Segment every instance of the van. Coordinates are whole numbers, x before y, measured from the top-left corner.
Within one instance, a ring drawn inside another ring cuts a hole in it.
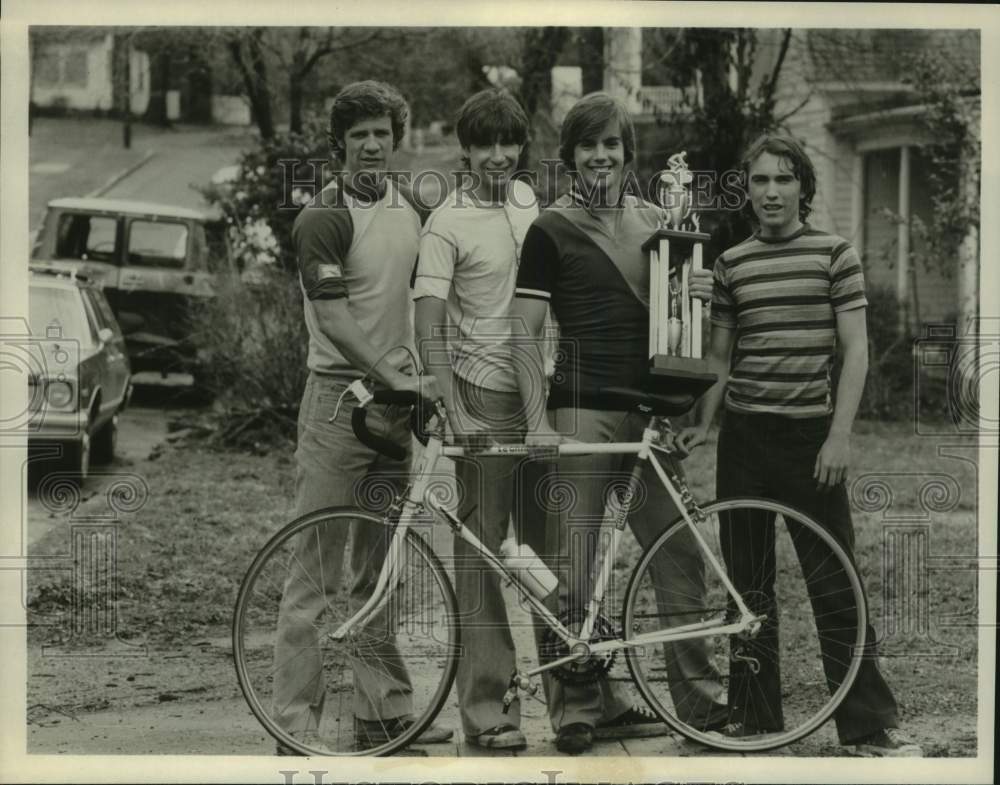
[[[189,339],[189,314],[192,304],[214,296],[214,277],[210,268],[209,237],[220,236],[218,218],[209,212],[177,206],[138,201],[89,197],[56,199],[50,202],[32,248],[32,261],[83,275],[103,290],[125,335],[133,372],[147,371],[196,373],[197,351]]]

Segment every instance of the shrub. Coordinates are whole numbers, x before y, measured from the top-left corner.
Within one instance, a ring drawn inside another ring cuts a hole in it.
[[[225,216],[237,268],[242,270],[262,261],[251,253],[244,253],[243,248],[249,243],[265,254],[272,253],[278,266],[290,272],[295,270],[295,258],[291,238],[291,229],[299,210],[326,182],[328,175],[328,148],[325,125],[316,118],[308,118],[301,133],[282,133],[270,140],[258,140],[253,147],[243,152],[235,169],[235,175],[226,182],[212,184],[200,189],[206,200],[220,208]],[[277,245],[270,248],[260,247],[261,236],[272,232]]]
[[[236,274],[219,275],[215,297],[203,303],[192,316],[193,339],[199,350],[203,376],[198,381],[215,396],[216,405],[232,422],[224,425],[222,434],[226,441],[235,441],[233,431],[254,433],[259,438],[264,431],[289,436],[294,435],[295,419],[307,372],[306,366],[308,339],[303,317],[301,291],[296,277],[275,269],[257,284],[249,285]]]
[[[913,336],[907,332],[900,334],[898,326],[899,303],[894,291],[887,287],[870,286],[865,293],[868,299],[867,318],[869,353],[869,368],[863,396],[859,409],[859,417],[869,419],[902,420],[913,416]]]

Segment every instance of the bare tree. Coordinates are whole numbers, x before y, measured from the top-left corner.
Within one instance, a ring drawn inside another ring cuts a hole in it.
[[[268,28],[238,29],[231,31],[226,42],[227,48],[242,78],[245,94],[249,102],[255,123],[256,123],[263,139],[273,139],[275,135],[272,90],[268,65],[265,50],[265,39],[268,34]]]

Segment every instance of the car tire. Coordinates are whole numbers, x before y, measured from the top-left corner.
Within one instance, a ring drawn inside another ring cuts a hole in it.
[[[119,420],[119,415],[116,411],[109,421],[102,426],[92,440],[90,449],[91,453],[90,457],[92,462],[96,464],[107,464],[113,460],[117,443]]]
[[[72,475],[72,480],[82,485],[89,474],[91,451],[91,438],[89,432],[85,430],[80,440],[64,445],[63,460],[64,471]]]

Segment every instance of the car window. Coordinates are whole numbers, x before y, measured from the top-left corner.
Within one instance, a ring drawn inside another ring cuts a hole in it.
[[[86,293],[97,316],[98,322],[101,327],[108,327],[114,332],[116,336],[120,336],[121,332],[120,327],[106,299],[102,293],[94,289],[87,289]]]
[[[60,338],[79,341],[82,345],[89,346],[97,342],[96,331],[89,322],[78,290],[41,286],[31,286],[29,290],[29,319],[32,335],[52,339]]]
[[[60,216],[58,225],[55,254],[58,259],[74,259],[100,261],[114,261],[116,240],[117,222],[115,218],[74,213],[67,213]]]
[[[156,222],[141,220],[132,220],[130,224],[128,244],[128,262],[130,265],[184,268],[187,251],[188,230],[186,224],[171,222]]]
[[[98,333],[100,328],[104,326],[100,317],[97,313],[96,309],[92,301],[82,289],[81,291],[82,298],[91,335],[96,342],[99,341]]]

